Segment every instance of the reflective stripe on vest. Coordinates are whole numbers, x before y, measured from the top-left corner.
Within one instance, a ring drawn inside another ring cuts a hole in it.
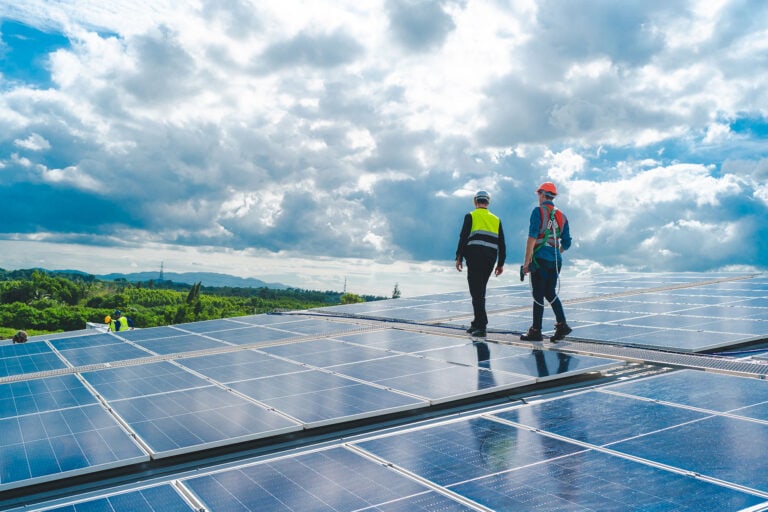
[[[534,253],[540,250],[545,244],[556,249],[559,244],[559,233],[562,233],[564,221],[562,212],[554,206],[542,205],[540,208],[541,219],[539,233],[535,245]]]
[[[478,208],[471,212],[472,221],[472,225],[467,245],[478,245],[492,248],[498,250],[498,241],[500,225],[499,218],[484,208]]]

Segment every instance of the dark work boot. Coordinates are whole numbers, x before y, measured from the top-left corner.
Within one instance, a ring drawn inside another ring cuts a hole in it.
[[[564,339],[568,334],[572,332],[572,328],[571,328],[564,322],[560,323],[555,323],[555,330],[554,335],[550,337],[550,341],[553,342]]]
[[[527,341],[543,341],[541,330],[533,327],[530,327],[527,333],[520,336],[520,340]]]

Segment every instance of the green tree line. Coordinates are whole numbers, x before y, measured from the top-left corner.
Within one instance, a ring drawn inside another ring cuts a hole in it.
[[[200,282],[191,285],[166,281],[129,282],[124,279],[101,281],[91,275],[76,273],[53,273],[38,269],[7,271],[0,268],[0,338],[9,338],[19,329],[27,330],[30,335],[83,329],[86,322],[101,323],[117,308],[134,320],[134,326],[142,328],[264,313],[279,310],[297,310],[386,298],[382,297],[293,289],[206,287]]]

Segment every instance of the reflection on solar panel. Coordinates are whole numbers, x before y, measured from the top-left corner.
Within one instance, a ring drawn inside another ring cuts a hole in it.
[[[768,446],[768,383],[754,378],[643,365],[620,348],[664,349],[658,354],[695,353],[768,338],[768,279],[762,276],[617,274],[564,281],[561,292],[574,336],[557,344],[520,342],[517,335],[530,324],[530,289],[520,284],[488,290],[489,339],[469,340],[464,332],[472,313],[467,292],[330,307],[296,314],[258,315],[107,334],[37,337],[22,346],[0,346],[0,436],[0,509],[15,505],[24,510],[364,510],[368,511],[469,510],[733,510],[768,505],[767,463],[761,460]],[[107,469],[122,471],[120,488],[101,488],[98,482]],[[28,507],[34,491],[38,508]],[[757,363],[753,375],[766,376]]]
[[[84,385],[72,375],[0,385],[0,396],[6,397],[2,400],[2,417],[0,421],[0,465],[0,486],[6,489],[68,477],[90,471],[102,470],[149,460],[147,456],[119,424],[85,389]]]
[[[39,372],[64,368],[65,364],[53,352],[49,346],[41,343],[29,342],[21,345],[8,345],[0,347],[0,377],[5,377]]]

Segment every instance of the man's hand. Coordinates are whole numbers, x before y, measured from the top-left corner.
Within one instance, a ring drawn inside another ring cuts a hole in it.
[[[503,265],[502,265],[495,267],[495,276],[497,276],[497,277],[503,273]]]
[[[455,266],[457,270],[457,271],[461,272],[463,268],[462,261],[462,259],[461,258],[457,258],[455,262]]]

